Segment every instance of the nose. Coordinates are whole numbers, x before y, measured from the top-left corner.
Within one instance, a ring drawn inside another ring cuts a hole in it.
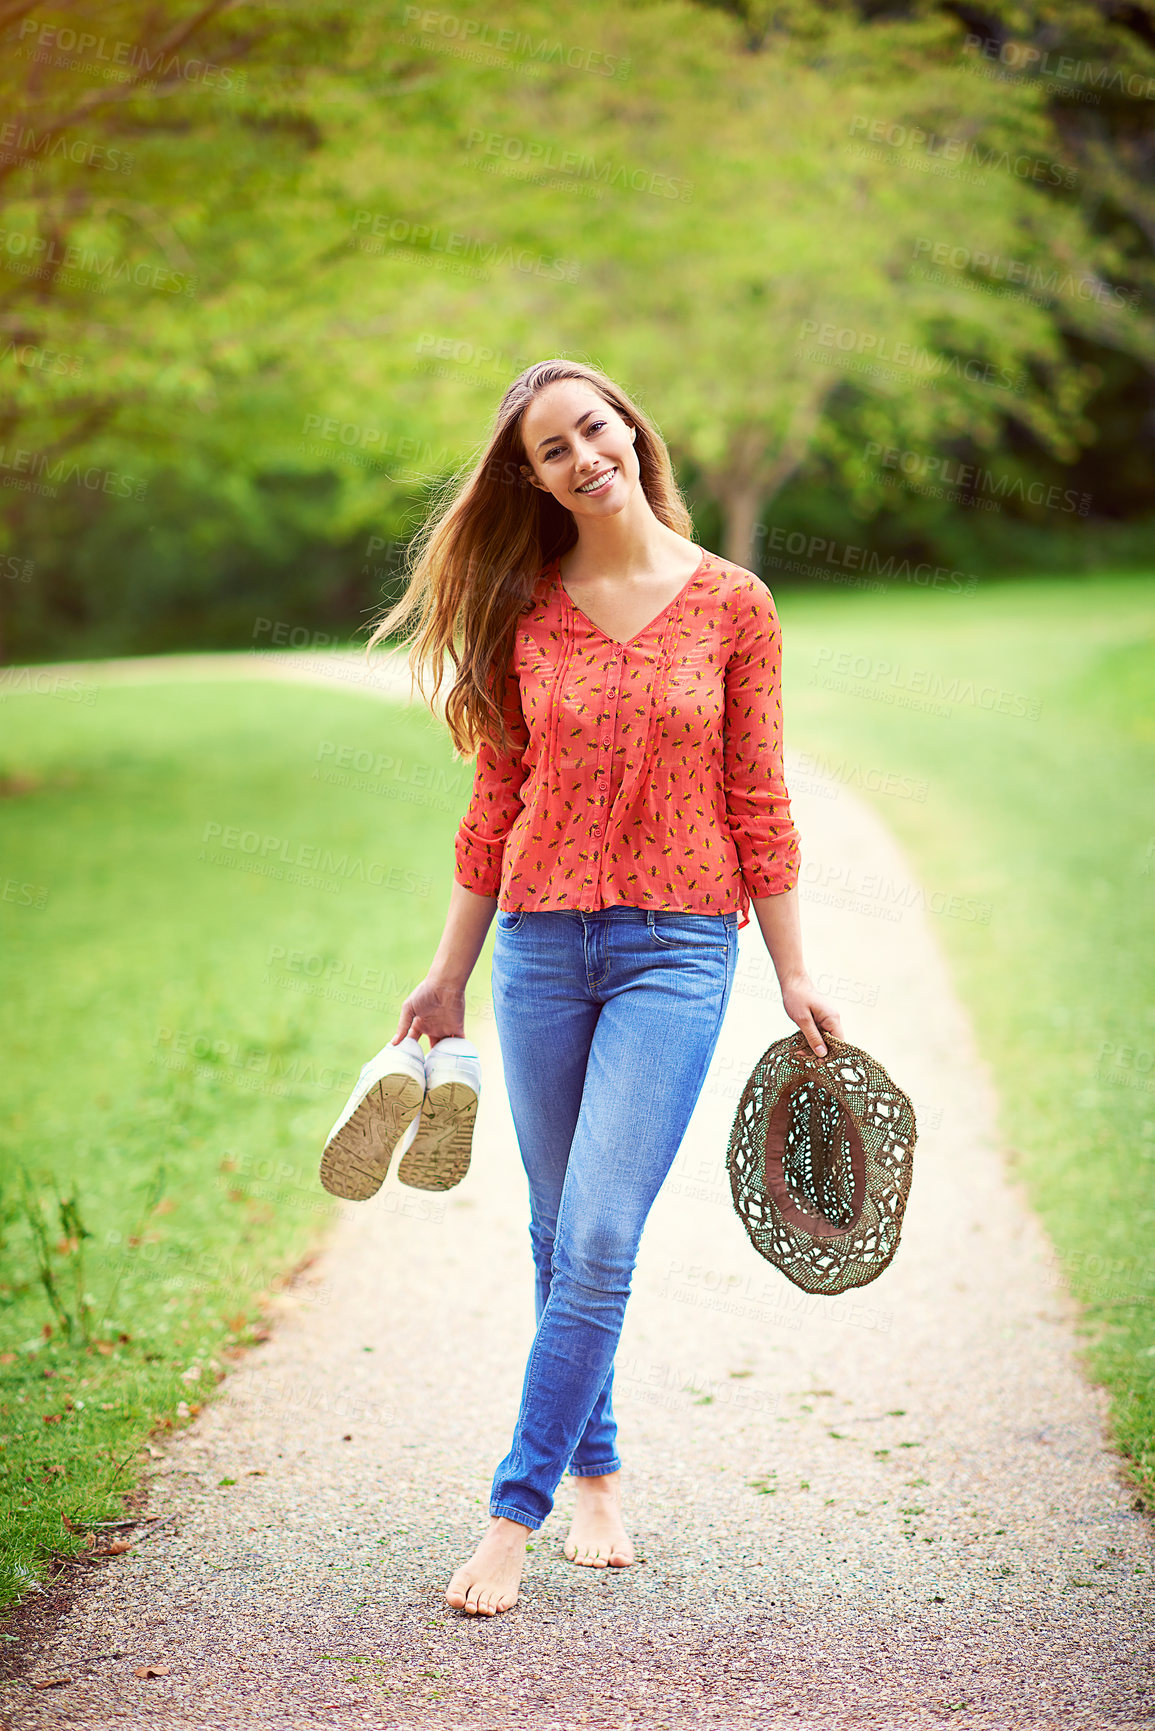
[[[597,448],[591,443],[587,443],[579,433],[575,438],[575,466],[580,471],[593,471],[597,466],[600,460]]]

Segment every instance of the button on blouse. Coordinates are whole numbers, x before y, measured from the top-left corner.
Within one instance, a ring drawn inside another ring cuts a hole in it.
[[[753,574],[703,550],[698,567],[676,598],[627,643],[610,638],[573,604],[565,590],[556,558],[542,568],[529,609],[519,622],[504,701],[511,749],[479,748],[470,803],[457,831],[455,880],[508,911],[593,910],[616,905],[715,914],[738,910],[746,924],[750,897],[783,893],[798,881],[799,849],[782,768],[781,631],[771,594]]]

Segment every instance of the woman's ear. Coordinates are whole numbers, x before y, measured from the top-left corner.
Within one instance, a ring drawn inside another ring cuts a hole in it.
[[[538,487],[543,490],[548,491],[530,467],[524,464],[520,465],[520,472],[522,479],[528,483]]]

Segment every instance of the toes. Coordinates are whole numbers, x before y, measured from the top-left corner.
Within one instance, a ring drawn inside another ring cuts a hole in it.
[[[600,1540],[584,1540],[570,1532],[562,1548],[566,1559],[579,1566],[598,1568],[627,1566],[634,1561],[628,1540],[606,1539],[604,1543]]]
[[[564,1554],[566,1559],[579,1566],[598,1568],[614,1567],[619,1568],[628,1566],[635,1560],[630,1549],[609,1541],[605,1550],[594,1544],[583,1544],[571,1539],[564,1544]]]

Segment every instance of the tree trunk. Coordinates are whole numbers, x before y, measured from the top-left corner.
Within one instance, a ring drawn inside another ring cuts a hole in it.
[[[758,574],[760,549],[756,541],[759,514],[763,503],[763,490],[758,481],[737,478],[731,474],[719,483],[718,491],[724,514],[723,558]]]
[[[724,558],[760,575],[763,561],[759,516],[805,460],[826,401],[834,386],[830,381],[818,381],[797,404],[778,451],[772,453],[767,449],[765,432],[747,425],[732,438],[723,472],[711,477],[724,513]]]

